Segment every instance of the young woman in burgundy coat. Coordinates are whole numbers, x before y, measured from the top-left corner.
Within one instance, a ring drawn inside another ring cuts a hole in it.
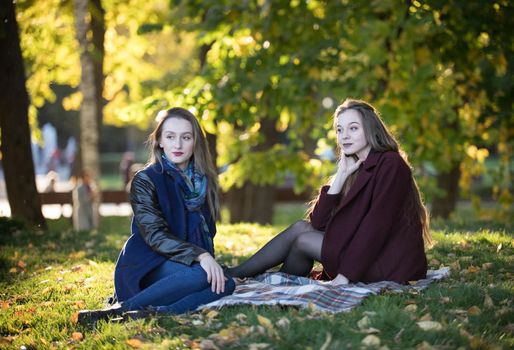
[[[242,264],[227,270],[228,274],[234,277],[250,277],[264,272],[269,268],[282,264],[280,271],[294,275],[307,276],[311,271],[314,261],[320,261],[324,269],[324,277],[332,280],[332,284],[346,284],[350,282],[372,282],[386,280],[402,283],[426,277],[427,263],[424,249],[431,241],[428,225],[428,216],[410,167],[397,142],[384,124],[375,108],[364,101],[348,99],[335,110],[334,120],[340,157],[336,173],[326,185],[322,187],[317,198],[309,211],[309,221],[298,221],[270,241],[253,256]]]

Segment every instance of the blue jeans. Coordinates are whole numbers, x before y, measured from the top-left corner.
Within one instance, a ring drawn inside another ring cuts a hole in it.
[[[207,281],[207,275],[199,263],[195,263],[190,266],[168,260],[147,274],[143,279],[142,284],[143,290],[134,296],[123,302],[123,308],[130,310],[135,310],[149,307],[153,310],[164,313],[179,314],[194,310],[199,306],[219,299],[224,296],[232,294],[235,288],[235,282],[229,277],[225,284],[225,292],[218,294],[211,291],[211,286]]]

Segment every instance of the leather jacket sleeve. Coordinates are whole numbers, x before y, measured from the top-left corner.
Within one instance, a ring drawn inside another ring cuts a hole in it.
[[[156,252],[174,261],[189,265],[201,254],[207,251],[181,239],[171,233],[159,206],[155,186],[149,177],[144,172],[139,172],[134,176],[131,187],[130,200],[134,215],[134,219],[137,226],[144,241]]]

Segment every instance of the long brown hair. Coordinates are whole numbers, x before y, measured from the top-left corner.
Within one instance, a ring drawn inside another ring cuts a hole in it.
[[[333,116],[334,122],[334,128],[340,114],[348,110],[355,110],[360,116],[363,126],[364,133],[367,141],[373,150],[377,152],[384,152],[389,151],[398,152],[402,157],[408,166],[412,168],[405,153],[401,149],[398,142],[388,129],[381,118],[379,111],[370,104],[362,100],[346,99],[342,104],[337,107]],[[411,176],[412,196],[408,199],[408,207],[416,212],[416,217],[422,225],[422,232],[424,241],[427,246],[432,245],[432,240],[429,228],[429,218],[427,210],[422,200],[418,186],[413,176]],[[359,171],[356,171],[347,178],[342,190],[343,197],[346,196],[357,177]],[[319,194],[310,204],[307,215],[311,213],[319,197]],[[339,157],[344,156],[340,149],[340,145],[337,142],[337,153]],[[333,179],[331,178],[326,184],[331,184]]]
[[[178,107],[175,107],[170,109],[161,111],[157,114],[156,121],[158,122],[156,127],[149,136],[147,141],[147,145],[150,151],[150,156],[147,164],[159,164],[163,167],[162,158],[163,151],[159,144],[162,133],[163,123],[170,118],[175,118],[187,120],[191,123],[193,130],[193,136],[194,142],[193,155],[195,171],[204,174],[207,178],[207,199],[212,218],[216,220],[219,216],[220,209],[219,200],[217,173],[212,158],[210,154],[205,135],[197,119],[191,112],[186,109]]]

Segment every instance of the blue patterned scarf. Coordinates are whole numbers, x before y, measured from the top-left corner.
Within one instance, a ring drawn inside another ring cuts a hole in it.
[[[194,166],[194,160],[190,161],[186,169],[182,170],[167,158],[163,152],[162,158],[165,171],[176,179],[183,192],[185,205],[188,211],[188,218],[187,241],[205,249],[212,254],[214,253],[212,236],[209,231],[209,227],[201,210],[205,202],[207,193],[207,177],[203,174],[196,172]]]

